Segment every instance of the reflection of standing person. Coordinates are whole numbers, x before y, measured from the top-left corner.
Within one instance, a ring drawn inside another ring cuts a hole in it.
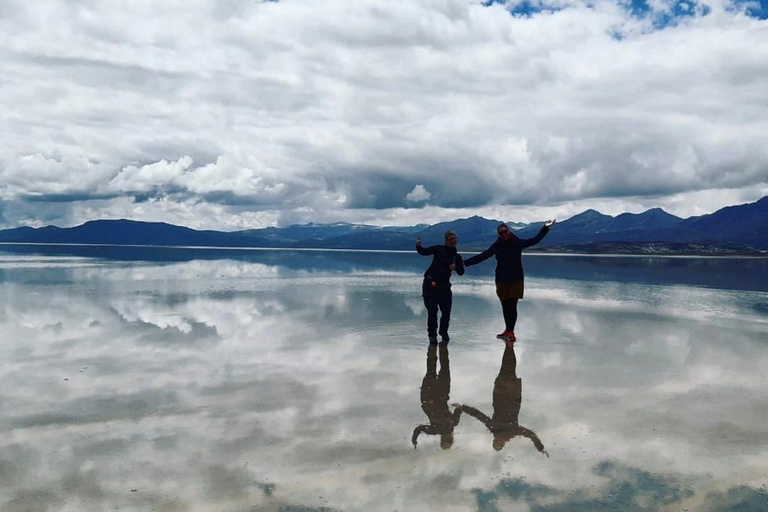
[[[555,220],[551,220],[546,222],[537,235],[529,239],[520,239],[511,232],[506,224],[502,223],[497,228],[498,238],[487,250],[464,261],[465,266],[475,265],[495,255],[497,262],[495,273],[496,291],[501,304],[505,323],[505,330],[496,336],[509,342],[515,342],[514,330],[517,319],[517,306],[518,300],[523,298],[524,292],[524,274],[522,266],[522,250],[539,243],[549,231]]]
[[[448,403],[450,392],[450,373],[448,347],[444,343],[439,347],[440,370],[438,374],[437,369],[437,348],[435,344],[430,344],[427,351],[427,370],[422,383],[420,397],[423,411],[429,419],[429,425],[420,425],[415,428],[412,435],[412,443],[416,449],[418,436],[423,433],[430,435],[440,435],[440,444],[443,449],[449,449],[453,443],[453,432],[460,419],[461,411],[458,407],[451,413]]]
[[[493,416],[490,418],[476,408],[466,405],[459,406],[463,412],[481,421],[493,433],[493,446],[496,451],[501,450],[511,438],[518,436],[522,436],[530,439],[538,450],[548,456],[543,444],[534,432],[519,425],[518,420],[522,398],[522,386],[521,379],[516,376],[516,358],[512,344],[507,344],[503,356],[499,373],[494,383],[493,398]]]
[[[448,230],[445,234],[445,244],[423,248],[419,236],[415,243],[416,251],[422,256],[433,255],[433,260],[425,272],[422,287],[423,300],[428,313],[427,328],[430,343],[437,343],[438,326],[437,317],[438,308],[441,313],[439,332],[442,343],[449,343],[448,331],[452,305],[452,296],[450,279],[453,270],[459,275],[464,275],[464,263],[456,248],[457,244],[457,234]]]

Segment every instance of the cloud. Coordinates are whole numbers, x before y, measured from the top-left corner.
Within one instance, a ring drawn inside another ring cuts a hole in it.
[[[128,166],[120,170],[118,174],[107,184],[107,188],[117,192],[144,193],[172,184],[192,165],[192,159],[188,156],[184,156],[175,162],[161,161],[139,167],[133,166]]]
[[[462,0],[381,3],[374,0],[234,3],[225,7],[202,2],[185,3],[183,11],[173,4],[134,3],[117,8],[96,3],[51,0],[35,6],[16,0],[4,2],[0,19],[1,104],[0,199],[19,205],[4,209],[5,224],[40,223],[52,217],[44,203],[55,202],[60,222],[77,222],[118,212],[137,219],[146,201],[157,201],[154,215],[172,222],[220,227],[316,220],[413,217],[407,209],[423,202],[413,183],[422,185],[437,217],[449,218],[455,210],[501,209],[507,219],[531,207],[561,208],[569,203],[665,206],[684,202],[678,215],[698,207],[694,194],[724,189],[732,195],[755,194],[768,189],[768,152],[762,142],[768,129],[768,109],[762,92],[768,69],[764,40],[768,23],[751,3],[716,0],[683,4],[664,0],[649,2],[640,9],[622,1],[485,2]]]
[[[406,195],[406,199],[411,202],[421,202],[429,200],[431,196],[430,192],[421,184],[417,184],[413,189],[413,190]]]
[[[409,441],[413,428],[427,420],[420,406],[420,385],[427,370],[422,318],[413,318],[420,277],[426,263],[411,254],[372,256],[321,252],[292,256],[284,251],[256,252],[219,259],[178,262],[134,260],[124,263],[44,256],[0,260],[0,327],[5,336],[0,346],[1,430],[8,433],[0,444],[0,498],[3,510],[57,509],[77,498],[81,509],[127,508],[181,510],[198,508],[280,510],[390,510],[393,499],[413,511],[427,503],[440,509],[503,510],[527,506],[533,510],[656,510],[665,506],[710,511],[759,508],[764,502],[766,415],[764,358],[754,357],[764,346],[764,319],[750,307],[764,300],[763,294],[681,286],[687,271],[716,274],[718,265],[747,273],[753,263],[684,261],[639,263],[667,285],[648,287],[646,271],[617,283],[603,277],[628,273],[626,259],[581,259],[575,279],[564,278],[562,262],[547,257],[528,260],[531,299],[521,306],[521,326],[529,342],[517,347],[517,374],[524,380],[519,422],[542,437],[551,459],[520,438],[496,454],[488,430],[465,415],[457,427],[454,448],[442,451],[436,439],[424,439],[414,451]],[[455,283],[450,399],[491,413],[502,350],[487,340],[488,326],[498,319],[491,264],[482,275],[467,275]],[[146,344],[147,329],[178,329],[172,343]],[[194,325],[214,328],[219,339]]]

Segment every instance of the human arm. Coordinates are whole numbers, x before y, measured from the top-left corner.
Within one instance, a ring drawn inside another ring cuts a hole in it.
[[[422,245],[420,236],[418,236],[415,242],[415,248],[418,254],[425,256],[431,255],[435,254],[435,250],[437,246],[432,246],[425,248]]]
[[[482,412],[475,408],[467,405],[460,405],[460,410],[471,416],[475,418],[485,425],[490,428],[491,419],[486,415]]]
[[[554,219],[546,222],[542,227],[539,232],[535,237],[527,239],[521,239],[520,242],[523,248],[530,247],[539,243],[548,233],[551,226],[556,222]]]
[[[463,259],[460,254],[456,254],[453,265],[451,266],[454,271],[460,276],[464,275],[465,271],[465,267],[464,264]]]
[[[548,453],[545,449],[543,444],[536,434],[532,431],[524,427],[520,426],[518,429],[519,434],[531,440],[539,452],[543,453],[549,457]]]
[[[494,242],[489,248],[482,252],[463,261],[464,266],[471,266],[482,262],[486,260],[495,254],[497,246],[497,242]]]
[[[418,436],[422,433],[427,429],[427,425],[419,425],[414,429],[411,440],[414,447],[414,449],[416,449]]]
[[[462,414],[462,410],[461,406],[456,406],[452,414],[452,422],[453,426],[457,426],[460,420],[461,414]]]

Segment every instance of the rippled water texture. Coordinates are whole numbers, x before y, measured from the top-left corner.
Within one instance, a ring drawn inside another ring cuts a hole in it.
[[[0,501],[1,511],[340,511],[768,511],[768,260],[668,259],[526,256],[526,298],[521,303],[517,342],[512,350],[493,337],[502,327],[500,307],[494,293],[491,261],[470,269],[464,278],[454,278],[454,310],[449,347],[428,349],[419,277],[430,260],[412,254],[92,248],[43,250],[7,246],[0,249]]]

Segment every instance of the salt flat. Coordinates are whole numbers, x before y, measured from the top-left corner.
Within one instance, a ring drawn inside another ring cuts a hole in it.
[[[526,256],[526,298],[521,302],[517,344],[510,349],[493,337],[503,327],[489,263],[454,279],[454,304],[450,345],[429,352],[419,278],[429,259],[409,254],[261,251],[111,250],[106,254],[84,248],[0,252],[0,504],[1,511],[55,510],[276,511],[409,511],[766,510],[768,475],[768,297],[766,260],[732,259],[597,258]],[[412,445],[413,430],[456,408],[463,409],[449,443],[425,432]],[[496,446],[489,425],[508,434],[502,447]]]

